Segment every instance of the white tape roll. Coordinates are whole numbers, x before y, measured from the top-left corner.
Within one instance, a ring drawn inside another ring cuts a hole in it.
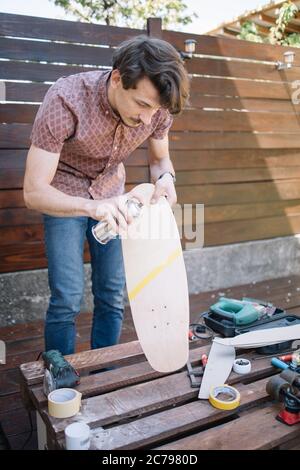
[[[49,393],[48,398],[48,411],[50,416],[57,418],[66,418],[74,416],[75,414],[79,412],[81,404],[81,398],[82,394],[76,390],[69,388],[61,388],[53,391]]]
[[[76,422],[69,425],[65,428],[65,434],[66,450],[88,450],[90,446],[90,428],[86,423]]]
[[[239,358],[235,360],[233,364],[233,371],[238,374],[245,374],[250,373],[251,369],[251,362],[247,359],[241,358]]]

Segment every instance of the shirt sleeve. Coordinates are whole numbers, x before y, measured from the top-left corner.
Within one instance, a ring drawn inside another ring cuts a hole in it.
[[[66,101],[60,89],[54,84],[47,92],[41,105],[37,113],[30,136],[31,143],[37,147],[53,153],[59,153],[62,149],[65,140],[72,136],[74,134],[77,120],[75,115]]]
[[[173,118],[169,112],[170,111],[164,110],[163,110],[161,114],[162,114],[161,118],[160,118],[156,127],[150,137],[154,139],[162,139],[167,135],[170,128],[173,122]]]

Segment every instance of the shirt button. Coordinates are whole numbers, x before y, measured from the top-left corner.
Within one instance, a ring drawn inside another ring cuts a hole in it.
[[[116,151],[118,147],[116,146],[114,148]]]
[[[108,115],[109,113],[109,111],[106,111],[105,114]]]

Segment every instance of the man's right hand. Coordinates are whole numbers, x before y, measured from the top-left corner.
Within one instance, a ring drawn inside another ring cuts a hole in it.
[[[132,223],[133,218],[128,212],[128,207],[126,203],[130,194],[127,193],[123,195],[101,200],[89,200],[86,207],[89,216],[95,220],[103,221],[109,224],[110,229],[118,235],[126,235],[128,227],[128,225]],[[142,197],[134,196],[139,202],[143,203]]]

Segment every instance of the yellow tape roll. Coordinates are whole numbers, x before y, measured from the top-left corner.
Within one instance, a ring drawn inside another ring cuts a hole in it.
[[[48,398],[48,411],[50,416],[57,418],[66,418],[74,416],[75,414],[79,412],[81,404],[81,398],[82,394],[76,390],[69,388],[61,388],[53,391],[49,393]]]
[[[226,384],[214,387],[212,387],[209,397],[209,401],[211,405],[218,409],[225,410],[230,410],[234,409],[238,407],[240,403],[240,395],[239,391],[232,387]],[[228,396],[228,400],[223,400],[218,398],[218,397],[221,394]]]

